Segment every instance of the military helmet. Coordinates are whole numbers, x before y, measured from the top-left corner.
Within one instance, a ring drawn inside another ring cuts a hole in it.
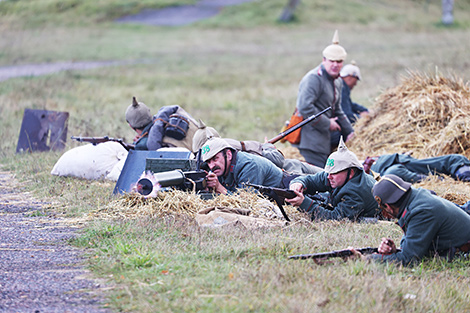
[[[223,150],[227,148],[233,149],[224,139],[215,137],[213,137],[206,141],[206,142],[202,147],[201,149],[202,153],[202,162],[206,162],[211,159],[218,153]]]
[[[149,108],[142,102],[138,102],[134,96],[133,101],[131,105],[127,109],[125,114],[126,120],[130,125],[133,128],[139,129],[143,128],[152,122],[152,116]]]
[[[375,199],[381,206],[383,203],[392,204],[398,201],[411,187],[411,183],[406,182],[398,176],[392,174],[388,174],[380,178],[379,182],[376,182],[372,189],[372,192]]]
[[[329,60],[334,61],[343,61],[345,60],[347,56],[347,52],[346,51],[343,47],[339,45],[339,40],[338,31],[336,30],[333,37],[332,44],[326,47],[323,51],[323,57]]]
[[[337,151],[331,154],[328,158],[325,166],[324,171],[330,174],[335,174],[349,168],[357,168],[361,170],[364,168],[361,163],[353,152],[349,151],[345,145],[342,136],[341,136]]]
[[[200,119],[198,129],[195,133],[193,137],[192,146],[193,152],[196,153],[206,142],[208,140],[215,137],[221,137],[218,133],[214,128],[206,126]]]

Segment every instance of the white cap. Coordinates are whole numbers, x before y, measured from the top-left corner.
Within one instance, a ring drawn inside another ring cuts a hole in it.
[[[340,76],[343,77],[345,77],[350,76],[355,77],[359,80],[361,80],[361,75],[359,67],[357,65],[356,66],[354,61],[352,61],[351,64],[344,65],[340,72]]]

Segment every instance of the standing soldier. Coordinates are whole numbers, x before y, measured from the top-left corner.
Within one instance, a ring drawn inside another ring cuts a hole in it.
[[[341,109],[341,96],[342,80],[339,76],[343,65],[343,62],[347,55],[345,49],[339,45],[338,33],[336,31],[333,38],[333,44],[326,47],[323,51],[323,60],[321,64],[307,73],[300,82],[296,108],[299,113],[305,119],[312,115],[317,114],[328,107],[332,107],[332,110],[321,116],[313,122],[302,127],[298,149],[307,162],[320,167],[324,167],[327,159],[331,152],[330,141],[330,131],[339,131],[346,136],[346,142],[354,136],[353,128],[347,117]]]

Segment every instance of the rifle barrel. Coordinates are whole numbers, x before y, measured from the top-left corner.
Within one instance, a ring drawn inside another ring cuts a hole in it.
[[[333,108],[329,107],[316,114],[311,116],[299,123],[287,129],[268,141],[268,143],[274,144],[275,143],[286,136],[307,124],[326,112],[332,109]]]

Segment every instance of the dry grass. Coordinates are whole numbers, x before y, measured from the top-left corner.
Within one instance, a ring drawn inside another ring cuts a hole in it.
[[[467,83],[455,77],[445,77],[439,73],[431,75],[419,73],[410,73],[398,86],[388,89],[377,98],[373,108],[374,114],[369,118],[359,120],[355,127],[356,137],[350,144],[350,148],[361,158],[371,155],[406,152],[412,151],[415,158],[424,158],[456,153],[470,157],[470,140],[468,132],[470,128],[470,122],[468,118],[470,113],[470,89]]]
[[[230,195],[219,195],[209,200],[203,200],[195,193],[185,192],[178,190],[171,190],[169,191],[161,192],[154,198],[144,198],[138,194],[126,194],[111,202],[107,205],[90,212],[90,217],[107,219],[108,218],[132,218],[137,219],[143,217],[158,218],[189,217],[194,218],[198,212],[211,207],[225,207],[235,209],[245,209],[251,211],[250,216],[259,218],[272,219],[284,219],[275,213],[275,205],[264,197],[248,191],[241,190],[236,196]],[[287,214],[292,221],[297,221],[304,220],[307,216],[299,211],[294,207],[286,204],[284,208]]]

